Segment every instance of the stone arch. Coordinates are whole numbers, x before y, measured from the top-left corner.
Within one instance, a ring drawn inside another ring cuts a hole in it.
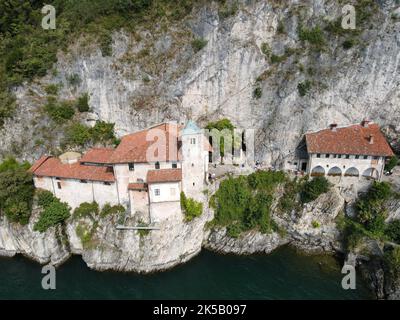
[[[378,172],[376,168],[372,168],[372,167],[367,169],[363,172],[362,176],[368,178],[378,179]]]
[[[311,172],[311,176],[324,176],[325,174],[325,169],[321,166],[317,166],[313,168]]]
[[[347,176],[358,177],[359,175],[359,171],[358,169],[354,167],[351,167],[346,170],[344,175]]]
[[[328,172],[328,175],[331,176],[340,176],[342,175],[342,171],[339,167],[335,166],[336,167],[332,167]]]

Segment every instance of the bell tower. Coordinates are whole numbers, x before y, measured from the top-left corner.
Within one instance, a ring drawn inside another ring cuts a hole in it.
[[[207,170],[206,166],[208,165],[207,160],[208,153],[205,149],[205,138],[202,131],[194,122],[190,120],[182,131],[181,137],[182,143],[182,187],[187,197],[193,198],[200,201],[202,197],[202,192],[204,188]]]

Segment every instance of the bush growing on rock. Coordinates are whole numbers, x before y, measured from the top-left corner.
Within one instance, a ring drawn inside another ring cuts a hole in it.
[[[191,221],[195,218],[200,216],[202,214],[203,210],[203,204],[191,198],[187,198],[184,192],[180,192],[180,197],[181,207],[185,215],[185,220],[187,221]]]
[[[49,228],[57,225],[62,223],[70,217],[70,209],[67,203],[62,202],[57,199],[48,205],[41,213],[38,221],[35,223],[34,228],[35,231],[44,232]]]
[[[48,206],[54,201],[56,201],[57,198],[53,195],[53,193],[47,190],[40,190],[40,189],[36,191],[38,205],[44,208]]]
[[[108,203],[106,203],[103,207],[100,214],[101,217],[105,217],[110,215],[121,214],[125,212],[125,209],[122,205],[118,205],[112,206]]]
[[[74,217],[77,218],[82,218],[89,217],[93,218],[99,214],[99,205],[95,202],[90,203],[86,202],[82,203],[74,210]]]
[[[273,231],[277,231],[278,227],[273,220],[271,216],[271,207],[276,186],[286,180],[285,173],[278,171],[258,171],[248,176],[240,176],[236,178],[231,177],[221,182],[220,186],[216,193],[211,198],[210,205],[215,209],[215,217],[212,223],[215,226],[227,226],[227,234],[233,237],[237,237],[241,232],[252,229],[257,229],[263,233],[269,233]]]
[[[21,224],[27,224],[30,218],[34,192],[34,188],[32,176],[27,170],[30,166],[29,163],[19,163],[13,158],[9,158],[0,163],[0,213],[4,213],[12,222],[17,222]]]
[[[307,203],[311,201],[316,200],[320,195],[329,191],[330,185],[329,181],[324,177],[318,176],[319,177],[315,177],[311,180],[307,181],[302,185],[300,193],[302,203]]]
[[[84,94],[78,98],[78,100],[76,106],[79,112],[88,112],[89,110],[88,98],[88,94],[86,93]]]

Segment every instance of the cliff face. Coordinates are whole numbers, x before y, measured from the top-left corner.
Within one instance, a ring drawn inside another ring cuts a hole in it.
[[[308,1],[240,1],[237,10],[228,15],[223,15],[217,3],[209,2],[196,6],[190,16],[166,30],[155,26],[150,29],[139,28],[134,34],[116,30],[113,35],[112,55],[103,57],[99,48],[87,35],[83,35],[64,52],[58,53],[58,62],[46,77],[16,89],[19,111],[13,119],[9,120],[1,131],[0,149],[2,154],[11,153],[32,161],[47,150],[57,146],[62,134],[57,128],[49,128],[49,123],[40,111],[45,99],[44,86],[49,83],[61,84],[60,99],[75,99],[84,92],[89,94],[92,112],[84,116],[89,123],[97,119],[115,123],[118,134],[124,134],[164,120],[181,120],[193,118],[203,124],[210,120],[227,117],[238,127],[256,129],[256,157],[277,165],[292,152],[304,132],[325,127],[333,121],[343,125],[358,122],[365,117],[375,120],[387,129],[390,137],[400,131],[399,98],[397,93],[400,77],[398,70],[400,58],[399,41],[400,21],[397,17],[394,1],[371,1],[375,6],[358,6],[357,34],[343,32],[327,31],[328,21],[340,16],[342,7],[336,2],[328,0]],[[324,42],[317,48],[305,40],[299,40],[299,26],[320,27],[323,32]],[[191,47],[191,40],[199,38],[207,39],[207,44],[197,52]],[[299,92],[298,85],[309,81],[308,92],[302,97]],[[350,38],[353,45],[345,49],[343,43]],[[255,88],[260,88],[262,97],[254,96]],[[35,139],[27,138],[25,132],[32,132]],[[71,84],[71,75],[78,80]]]
[[[186,261],[200,252],[204,236],[204,225],[212,216],[206,212],[200,217],[190,222],[185,222],[182,214],[176,214],[156,224],[159,229],[141,233],[135,230],[116,230],[118,217],[114,216],[102,218],[77,220],[72,217],[68,220],[65,226],[52,227],[44,233],[33,231],[33,226],[38,217],[38,210],[35,210],[28,225],[24,226],[17,224],[10,223],[3,217],[0,222],[0,256],[11,256],[20,253],[42,264],[50,263],[57,266],[63,263],[72,254],[80,254],[90,268],[97,270],[110,270],[125,271],[148,272],[164,270]],[[78,224],[92,234],[87,238],[81,236],[77,230]],[[128,219],[127,224],[136,225]]]

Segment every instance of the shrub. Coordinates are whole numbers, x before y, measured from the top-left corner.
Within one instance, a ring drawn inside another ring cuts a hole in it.
[[[58,201],[53,201],[50,205],[43,210],[40,215],[39,220],[35,223],[34,228],[35,231],[44,232],[49,228],[57,225],[63,222],[70,217],[70,209],[67,203],[65,203]]]
[[[84,94],[78,98],[78,100],[76,106],[79,112],[88,112],[89,110],[88,98],[88,94],[86,93]]]
[[[103,121],[97,121],[94,127],[90,128],[89,131],[91,138],[94,143],[99,143],[97,142],[105,143],[113,141],[115,139],[114,130],[114,126],[116,126],[112,123],[108,123]]]
[[[299,32],[299,39],[302,41],[307,41],[313,45],[320,47],[324,45],[325,43],[325,39],[322,31],[319,26],[310,29],[308,29],[304,27],[300,27]]]
[[[59,88],[58,85],[54,84],[50,84],[45,87],[45,92],[50,95],[57,95],[58,93]]]
[[[258,99],[260,99],[262,96],[262,91],[261,87],[256,87],[253,92],[253,98]]]
[[[400,220],[395,220],[387,225],[385,232],[385,233],[391,241],[395,242],[399,244],[400,244]]]
[[[57,199],[53,194],[53,193],[47,190],[40,190],[40,189],[36,191],[37,197],[38,205],[44,208],[48,207],[52,202],[57,200]]]
[[[280,63],[286,60],[287,56],[285,55],[281,55],[281,56],[273,54],[271,56],[271,63]]]
[[[99,205],[95,202],[90,203],[86,202],[82,203],[74,210],[74,217],[77,218],[82,218],[89,217],[93,218],[99,214]]]
[[[398,164],[399,160],[397,156],[393,156],[393,158],[392,156],[386,165],[385,164],[385,169],[386,171],[390,171],[394,169],[394,167]]]
[[[86,126],[79,123],[74,123],[68,128],[67,128],[66,132],[65,143],[71,145],[83,146],[89,142],[91,138],[90,129],[90,128]]]
[[[287,31],[285,31],[285,26],[283,20],[280,20],[277,27],[277,31],[279,34],[283,34]]]
[[[391,250],[384,253],[386,254],[384,255],[386,264],[389,266],[391,274],[395,277],[397,278],[400,274],[400,247],[396,247]]]
[[[184,193],[185,192],[181,192],[180,197],[181,207],[185,215],[185,220],[187,221],[191,221],[195,218],[200,216],[202,214],[203,210],[203,204],[191,198],[187,198]]]
[[[351,48],[355,45],[355,40],[351,38],[347,39],[343,42],[342,47],[346,50],[350,49]]]
[[[200,38],[196,38],[198,39],[194,39],[191,43],[191,45],[193,49],[196,53],[202,49],[207,45],[208,41],[204,39]]]
[[[16,105],[15,101],[16,101],[14,94],[11,93],[6,90],[2,91],[1,86],[0,89],[0,128],[3,126],[6,119],[12,117],[14,114],[16,109]]]
[[[269,57],[271,54],[271,49],[268,44],[268,43],[263,42],[261,45],[261,51],[265,56]]]
[[[75,230],[76,231],[76,235],[80,238],[82,245],[85,248],[87,248],[92,238],[92,231],[86,226],[78,224]]]
[[[302,203],[307,203],[316,199],[322,194],[327,192],[329,190],[330,186],[329,182],[325,177],[317,176],[319,177],[315,177],[311,180],[307,181],[303,184],[301,188],[300,195]]]
[[[261,171],[261,170],[253,173],[248,176],[247,178],[249,186],[253,189],[264,189],[272,190],[276,185],[285,181],[286,177],[285,173],[282,171]]]
[[[242,225],[238,223],[236,223],[229,225],[227,228],[227,235],[232,238],[238,238],[243,231],[244,231]]]
[[[28,224],[30,216],[34,193],[34,188],[32,176],[27,170],[30,167],[29,163],[19,163],[13,158],[6,158],[0,165],[0,213],[3,211],[10,221],[22,224]]]
[[[300,96],[304,96],[310,91],[312,84],[312,82],[308,80],[306,80],[306,81],[298,83],[298,86],[297,86]]]
[[[56,123],[61,124],[69,120],[74,116],[75,112],[74,108],[73,108],[71,103],[66,101],[59,103],[54,99],[48,99],[48,101],[46,105],[45,106],[45,110],[52,120],[54,120]]]
[[[111,215],[120,214],[125,212],[125,208],[121,205],[118,205],[112,206],[108,203],[106,203],[103,207],[100,214],[101,217],[105,217]]]
[[[67,80],[70,85],[74,87],[78,86],[80,84],[81,80],[78,74],[72,74],[67,77]]]
[[[311,224],[313,228],[319,228],[320,227],[320,223],[318,221],[314,220],[311,222]]]

